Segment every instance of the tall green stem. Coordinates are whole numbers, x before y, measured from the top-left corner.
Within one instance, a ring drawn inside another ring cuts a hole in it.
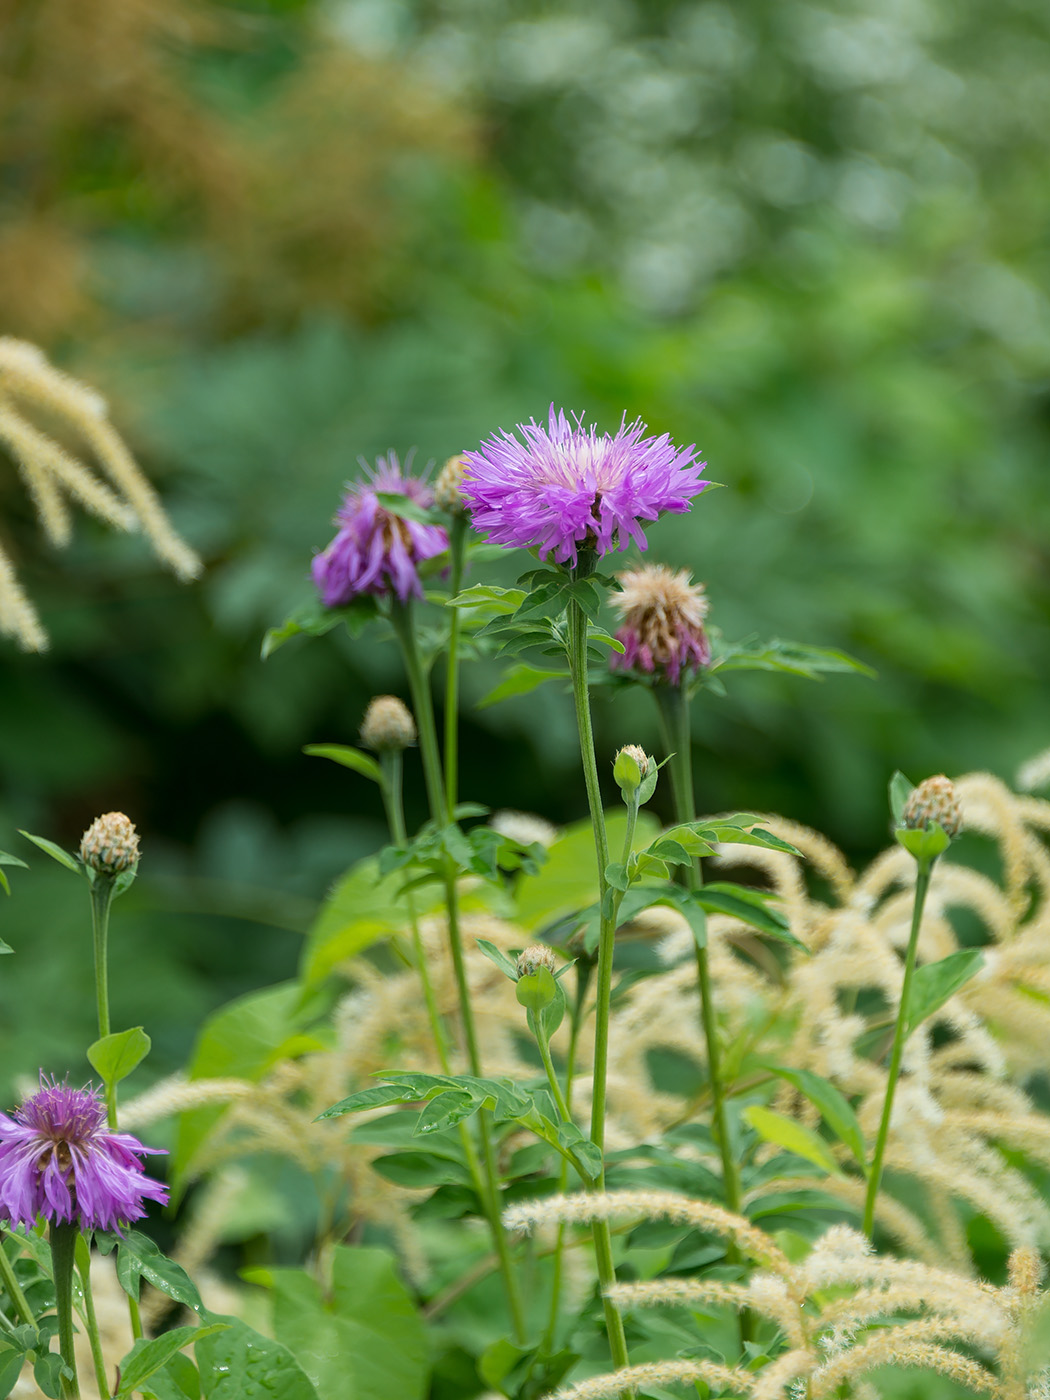
[[[391,603],[391,621],[402,649],[419,736],[419,744],[432,820],[441,829],[452,821],[444,783],[431,692],[419,657],[409,604]],[[476,1116],[485,1176],[483,1198],[504,1283],[515,1339],[521,1344],[526,1337],[523,1301],[501,1216],[499,1178],[487,1111],[483,1110]],[[464,1042],[471,1073],[480,1077],[482,1068],[459,923],[458,892],[455,867],[446,861],[444,884],[449,944],[457,989]]]
[[[109,916],[114,890],[114,878],[98,872],[91,886],[91,900],[94,954],[94,968],[99,1039],[111,1034],[108,975],[108,934]],[[115,1085],[107,1082],[105,1087],[108,1123],[111,1130],[115,1130],[117,1124],[115,1096]]]
[[[85,1316],[93,1363],[100,1400],[109,1400],[110,1392],[106,1377],[105,1364],[97,1322],[90,1276],[90,1251],[87,1240],[79,1232],[75,1244],[75,1258],[83,1295]]]
[[[581,756],[596,849],[601,916],[597,970],[591,1139],[604,1154],[604,1141],[611,987],[615,943],[616,911],[608,912],[606,870],[609,864],[608,843],[595,754],[588,688],[587,619],[575,599],[569,603],[569,659]],[[620,1369],[630,1364],[622,1318],[606,1292],[616,1282],[610,1230],[607,1221],[595,1221],[592,1226],[596,1263],[602,1293],[605,1321],[614,1367]],[[604,1159],[594,1188],[604,1190],[605,1178]]]
[[[459,642],[461,623],[461,614],[459,608],[452,608],[449,634],[446,670],[445,707],[444,722],[446,803],[450,813],[454,811],[458,798],[458,734]],[[455,515],[449,530],[449,550],[450,564],[449,585],[451,598],[458,595],[462,582],[467,524],[465,516]]]
[[[63,1395],[79,1400],[80,1394],[75,1353],[72,1293],[73,1273],[78,1226],[71,1222],[52,1222],[49,1235],[54,1279],[60,1355],[64,1364],[72,1373],[71,1377],[63,1376]]]
[[[0,1236],[0,1280],[11,1301],[17,1315],[22,1322],[31,1325],[35,1325],[35,1317],[15,1274],[13,1267],[3,1246],[3,1240]]]
[[[725,1102],[725,1090],[707,947],[697,944],[695,949],[701,1024],[705,1042],[712,1104],[712,1117],[722,1165],[724,1194],[728,1208],[739,1215],[741,1208],[742,1194],[739,1170],[730,1139]],[[654,688],[660,712],[667,752],[672,756],[669,763],[676,820],[683,823],[696,821],[691,752],[691,733],[688,696],[683,686],[660,685]],[[697,859],[684,868],[689,889],[698,889],[703,883],[701,863]]]
[[[863,1221],[863,1231],[868,1237],[872,1237],[877,1198],[880,1185],[893,1105],[908,1028],[908,1010],[923,910],[934,862],[927,860],[918,862],[915,884],[912,919],[899,1007],[892,1046],[885,1099],[875,1148],[869,1172]]]

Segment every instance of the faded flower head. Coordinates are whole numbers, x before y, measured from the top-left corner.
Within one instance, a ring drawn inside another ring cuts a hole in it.
[[[168,1188],[144,1174],[139,1155],[161,1151],[143,1146],[134,1136],[107,1130],[105,1105],[93,1088],[75,1089],[41,1075],[40,1090],[25,1101],[12,1118],[0,1113],[0,1216],[13,1226],[21,1224],[30,1230],[41,1216],[52,1222],[74,1221],[86,1229],[114,1229],[145,1214],[144,1200],[167,1203]]]
[[[934,822],[941,827],[947,836],[955,838],[962,826],[962,814],[954,784],[943,774],[928,778],[916,786],[908,796],[901,815],[901,826],[913,830],[928,830]]]
[[[402,750],[416,743],[417,733],[414,717],[401,700],[393,696],[387,695],[373,698],[366,711],[360,730],[360,739],[364,747],[375,752]]]
[[[517,971],[519,978],[535,974],[541,967],[545,968],[553,974],[557,969],[558,963],[554,951],[550,946],[543,944],[528,945],[521,951],[517,959]]]
[[[134,825],[127,816],[119,812],[111,812],[98,817],[83,835],[80,846],[80,858],[87,867],[103,875],[115,875],[135,865],[140,855],[138,834]]]
[[[461,488],[475,527],[487,533],[494,542],[512,548],[537,548],[542,559],[552,555],[556,562],[575,564],[579,545],[603,555],[634,540],[642,550],[647,546],[641,522],[655,520],[664,511],[683,513],[708,483],[700,477],[704,463],[695,461],[695,446],[678,450],[668,436],[644,437],[646,429],[640,419],[628,425],[625,418],[615,436],[599,435],[593,425],[584,429],[581,416],[572,424],[551,406],[547,430],[532,421],[517,426],[524,442],[504,431],[483,443],[479,451],[463,454],[468,468]]]
[[[393,592],[403,604],[412,596],[423,596],[417,568],[420,563],[441,553],[448,548],[447,533],[442,527],[423,523],[394,514],[379,502],[380,493],[402,496],[413,505],[425,509],[433,503],[432,491],[419,479],[404,474],[396,453],[378,458],[374,471],[368,469],[368,480],[350,484],[334,520],[340,529],[326,549],[312,560],[312,576],[326,607],[339,606],[364,593],[386,596]]]
[[[710,646],[703,624],[710,606],[702,584],[692,584],[688,570],[675,572],[663,565],[646,565],[617,575],[623,591],[611,600],[624,621],[616,636],[624,647],[624,653],[611,653],[610,664],[614,669],[639,669],[675,685],[680,684],[683,673],[710,664]]]
[[[462,490],[462,486],[466,464],[465,456],[459,455],[448,458],[435,480],[433,495],[435,505],[440,509],[450,514],[465,515],[465,506]]]

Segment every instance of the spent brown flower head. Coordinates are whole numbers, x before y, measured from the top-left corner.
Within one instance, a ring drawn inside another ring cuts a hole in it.
[[[681,681],[683,671],[694,670],[711,663],[710,645],[703,624],[710,606],[702,584],[693,584],[686,569],[676,572],[663,565],[647,565],[617,575],[623,591],[612,599],[624,622],[616,635],[625,648],[623,654],[613,654],[610,661],[614,669],[641,670],[677,686]]]
[[[140,858],[139,839],[135,826],[125,814],[118,812],[110,812],[97,818],[83,835],[80,846],[80,857],[85,865],[100,874],[115,875],[135,865]]]
[[[517,970],[519,978],[532,975],[543,966],[553,974],[557,969],[558,963],[554,951],[550,946],[543,944],[536,944],[525,947],[517,957]]]
[[[416,743],[417,731],[413,716],[401,700],[393,696],[386,695],[373,698],[366,711],[360,730],[360,739],[365,748],[378,752],[402,750]]]

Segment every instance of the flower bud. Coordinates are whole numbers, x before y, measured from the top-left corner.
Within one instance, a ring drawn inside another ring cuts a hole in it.
[[[373,752],[400,751],[416,743],[417,735],[416,727],[412,714],[399,698],[387,695],[373,698],[366,711],[360,730],[360,739],[363,746]]]
[[[939,825],[948,837],[955,838],[962,826],[962,815],[954,784],[944,775],[936,775],[925,780],[913,789],[908,797],[901,814],[901,826],[911,830],[929,830],[933,824]]]
[[[554,951],[549,945],[543,944],[528,945],[522,950],[517,959],[517,970],[519,978],[535,974],[541,967],[546,968],[552,975],[557,969],[557,960]]]
[[[455,515],[465,515],[466,511],[461,488],[466,465],[465,459],[461,456],[453,456],[448,459],[439,473],[434,483],[433,498],[436,506],[447,513]]]
[[[641,746],[631,744],[625,746],[618,751],[614,764],[614,778],[624,796],[628,797],[636,793],[649,769],[651,761]]]
[[[99,874],[115,875],[136,865],[139,859],[139,839],[134,825],[125,814],[117,812],[111,812],[98,817],[83,835],[80,847],[80,857],[85,866]]]

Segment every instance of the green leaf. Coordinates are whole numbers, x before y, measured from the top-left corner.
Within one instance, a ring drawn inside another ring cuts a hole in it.
[[[2,868],[4,866],[27,868],[26,863],[20,859],[3,851],[0,851],[0,886],[6,893],[10,894],[10,886],[7,878]],[[0,940],[0,952],[8,952],[13,951]]]
[[[293,637],[301,635],[323,636],[341,623],[345,624],[351,636],[356,637],[368,623],[378,616],[377,598],[369,594],[362,594],[345,606],[334,608],[325,607],[318,598],[297,610],[281,626],[267,630],[262,644],[261,657],[266,659]]]
[[[7,944],[4,940],[0,939],[0,955],[7,954],[12,954],[14,950]],[[3,880],[1,872],[0,874],[0,883],[3,883],[6,890],[7,888],[6,880]]]
[[[399,492],[388,492],[378,491],[376,495],[378,502],[388,513],[426,525],[431,525],[435,523],[432,515],[409,496]]]
[[[889,802],[894,824],[899,826],[904,807],[915,786],[906,778],[904,774],[897,770],[891,779],[889,786]]]
[[[951,954],[936,962],[923,965],[915,969],[910,990],[906,1021],[906,1034],[909,1034],[938,1009],[966,983],[983,966],[984,960],[981,949],[964,949]]]
[[[730,915],[750,925],[760,932],[788,944],[801,951],[807,951],[806,946],[791,933],[787,919],[778,908],[770,907],[770,901],[778,898],[769,892],[756,890],[736,884],[716,882],[704,885],[690,896],[709,913],[720,913]]]
[[[382,771],[378,763],[369,755],[353,747],[333,744],[312,744],[303,747],[303,754],[327,758],[360,774],[381,785],[383,781]]]
[[[418,1116],[414,1130],[416,1135],[425,1135],[444,1130],[455,1125],[475,1112],[479,1106],[479,1102],[475,1095],[466,1090],[450,1090],[439,1095],[426,1104]]]
[[[151,1041],[142,1026],[111,1034],[96,1041],[88,1048],[87,1055],[89,1062],[107,1085],[117,1084],[133,1071],[142,1061],[150,1051]]]
[[[485,708],[505,700],[530,693],[548,681],[556,679],[564,679],[567,674],[566,668],[554,669],[542,669],[519,663],[508,668],[499,683],[476,702],[476,708]]]
[[[23,1350],[10,1348],[0,1345],[0,1396],[7,1397],[15,1385],[21,1373],[26,1355]]]
[[[525,591],[519,588],[508,589],[499,586],[478,584],[461,591],[454,597],[447,600],[446,606],[467,609],[478,609],[494,615],[509,615],[515,613],[527,597]]]
[[[273,1319],[277,1339],[294,1352],[321,1400],[423,1400],[429,1378],[428,1345],[425,1326],[397,1272],[393,1258],[386,1250],[337,1245],[333,1252],[330,1285],[326,1288],[300,1269],[269,1269],[274,1298]],[[283,1390],[264,1392],[286,1400]]]
[[[867,1156],[864,1136],[853,1108],[838,1088],[827,1080],[808,1070],[783,1067],[771,1062],[761,1062],[761,1067],[789,1083],[805,1096],[818,1110],[829,1127],[850,1150],[859,1164],[867,1171]]]
[[[39,1390],[51,1400],[57,1400],[65,1393],[62,1382],[63,1375],[71,1378],[71,1370],[64,1365],[61,1356],[57,1353],[48,1351],[37,1355],[33,1365],[34,1380]]]
[[[66,868],[77,874],[83,874],[83,867],[75,858],[53,842],[20,829],[20,833],[48,855]]]
[[[523,875],[516,888],[517,922],[528,929],[539,929],[563,917],[574,914],[596,902],[598,896],[593,829],[589,821],[581,821],[568,826],[549,848],[547,862],[536,875]],[[621,807],[606,813],[609,847],[613,850],[622,851],[628,818]],[[638,817],[634,842],[635,849],[648,845],[657,831],[657,823],[651,815],[642,811]]]
[[[121,1285],[130,1296],[137,1298],[139,1290],[138,1279],[141,1277],[171,1298],[196,1311],[201,1311],[203,1305],[197,1288],[181,1266],[163,1254],[150,1238],[130,1228],[118,1244],[117,1273]]]
[[[381,1177],[403,1187],[414,1190],[431,1188],[447,1185],[467,1186],[471,1184],[472,1179],[466,1166],[444,1155],[433,1154],[421,1150],[386,1154],[373,1160],[372,1167]],[[477,1103],[468,1099],[475,1111]],[[437,1102],[452,1095],[442,1095]]]
[[[756,670],[788,673],[819,681],[827,673],[852,673],[874,678],[877,674],[871,667],[842,651],[778,639],[762,642],[753,637],[729,644],[715,630],[710,628],[714,653],[712,669],[716,671]]]
[[[114,1395],[114,1400],[127,1400],[146,1380],[170,1361],[175,1354],[191,1343],[196,1343],[225,1329],[226,1324],[217,1322],[203,1327],[188,1325],[166,1332],[152,1340],[141,1338],[136,1341],[131,1350],[120,1363],[120,1383]]]
[[[928,867],[937,858],[946,851],[951,843],[951,839],[939,824],[933,822],[928,828],[913,828],[897,827],[894,831],[895,840],[922,866]]]
[[[743,1116],[762,1138],[814,1163],[831,1174],[841,1174],[841,1169],[824,1140],[813,1130],[764,1106],[751,1105],[744,1109]]]
[[[515,962],[511,959],[489,940],[479,937],[475,941],[480,952],[494,964],[511,980],[515,982],[519,979]]]
[[[208,1314],[208,1324],[225,1323],[225,1329],[202,1339],[196,1349],[203,1395],[209,1400],[284,1400],[319,1400],[318,1394],[299,1362],[285,1345],[260,1334],[238,1318]]]

